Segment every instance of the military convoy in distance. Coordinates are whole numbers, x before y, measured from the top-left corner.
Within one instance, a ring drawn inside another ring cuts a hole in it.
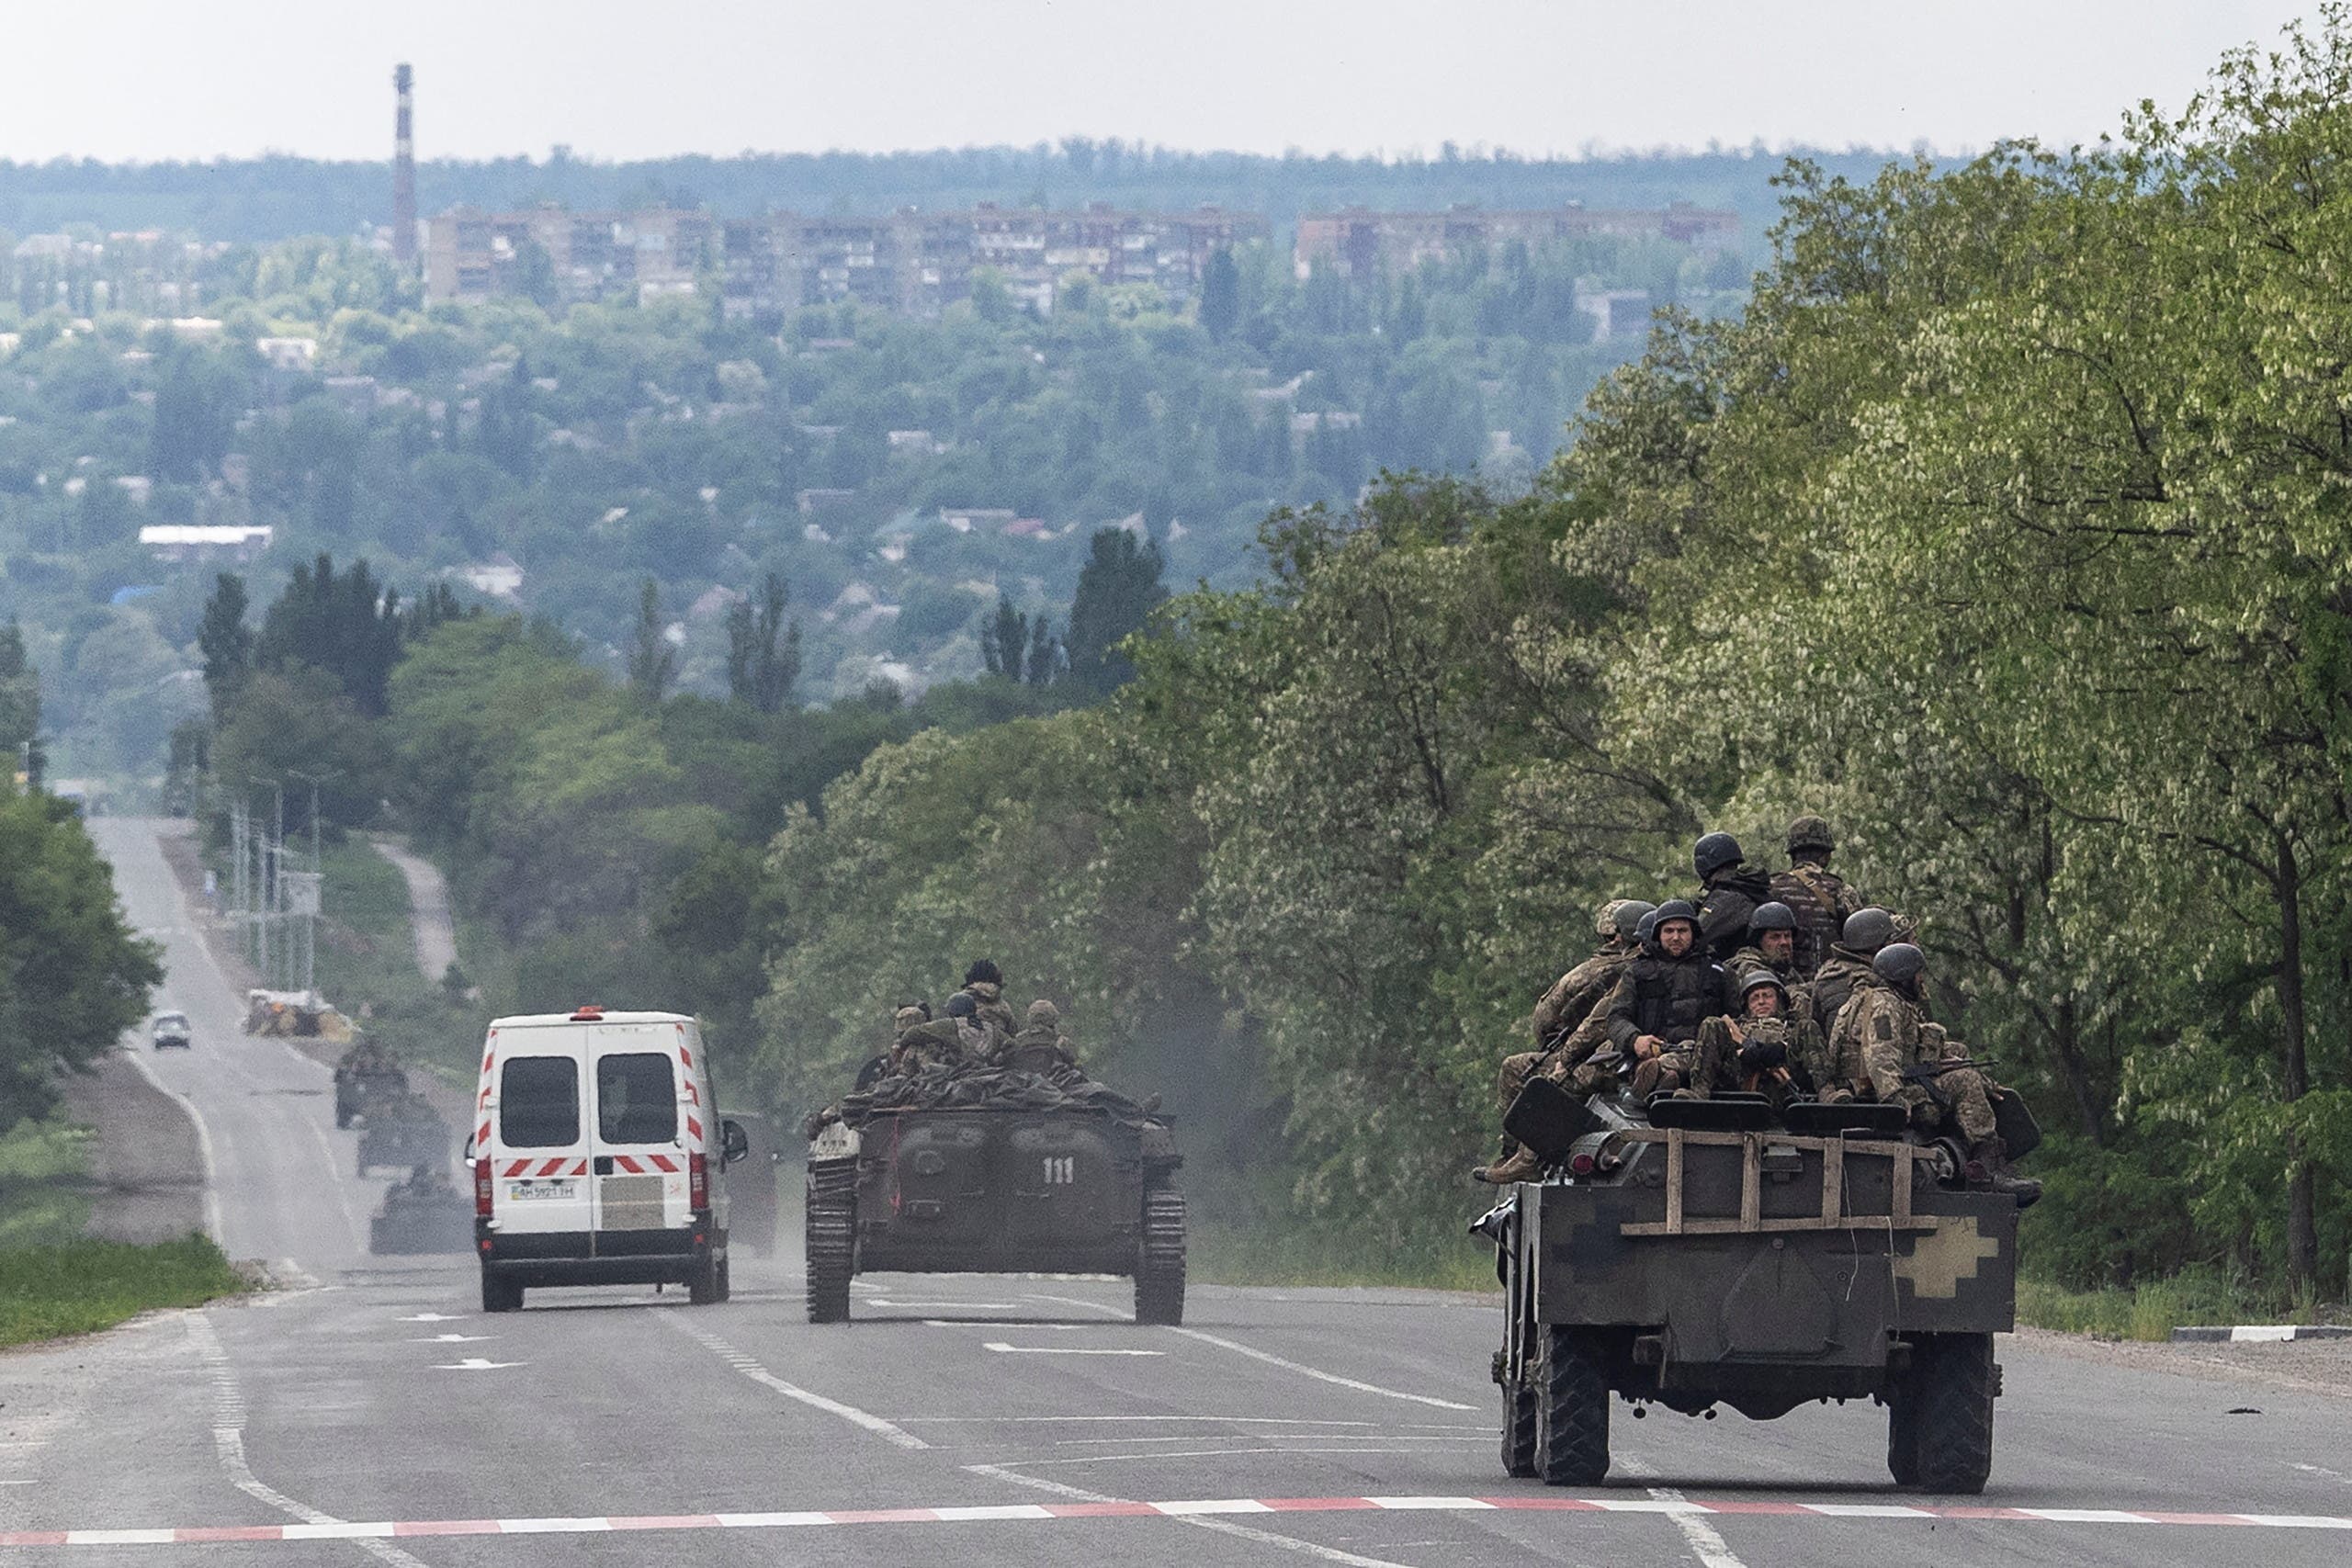
[[[1888,1467],[1898,1484],[1942,1494],[1981,1492],[1990,1469],[1994,1400],[2001,1385],[1992,1337],[2013,1326],[2018,1203],[2007,1195],[1962,1187],[1953,1148],[1905,1136],[1902,1106],[1795,1104],[1777,1117],[1760,1098],[1725,1094],[1706,1101],[1654,1100],[1646,1111],[1628,1094],[1577,1099],[1539,1078],[1514,1107],[1507,1127],[1544,1159],[1548,1179],[1515,1184],[1474,1228],[1493,1241],[1506,1300],[1505,1337],[1492,1367],[1503,1398],[1502,1461],[1508,1473],[1560,1485],[1592,1485],[1609,1471],[1611,1399],[1710,1416],[1720,1404],[1756,1419],[1772,1419],[1808,1401],[1869,1399],[1888,1407]]]
[[[807,1308],[811,1323],[846,1321],[853,1276],[867,1272],[1089,1272],[1132,1276],[1137,1323],[1181,1323],[1185,1291],[1185,1205],[1173,1177],[1182,1161],[1166,1118],[1125,1116],[1111,1107],[1069,1105],[1041,1109],[983,1102],[975,1105],[884,1109],[821,1125],[810,1140],[807,1169]]]

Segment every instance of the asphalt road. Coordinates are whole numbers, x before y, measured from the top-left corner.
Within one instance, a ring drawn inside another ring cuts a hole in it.
[[[382,1184],[353,1178],[350,1135],[334,1131],[324,1070],[280,1044],[239,1035],[233,998],[192,938],[175,887],[141,824],[99,822],[131,914],[170,946],[167,999],[196,1021],[196,1049],[152,1065],[204,1118],[221,1233],[232,1255],[272,1258],[296,1285],[252,1302],[151,1317],[98,1338],[0,1359],[0,1545],[22,1563],[290,1564],[855,1563],[1342,1562],[1399,1564],[1813,1564],[1862,1556],[1942,1563],[2342,1564],[2352,1550],[2352,1402],[2317,1383],[2290,1387],[2255,1360],[2104,1355],[2008,1339],[1993,1483],[1981,1499],[1931,1499],[1893,1491],[1883,1469],[1883,1414],[1868,1404],[1806,1408],[1775,1423],[1618,1415],[1610,1484],[1568,1495],[1499,1474],[1486,1364],[1499,1328],[1492,1303],[1447,1293],[1194,1288],[1182,1329],[1136,1327],[1124,1281],[1009,1277],[861,1279],[850,1325],[806,1324],[797,1258],[736,1259],[734,1301],[702,1310],[644,1288],[536,1292],[524,1314],[481,1316],[469,1263],[369,1259],[361,1242]]]

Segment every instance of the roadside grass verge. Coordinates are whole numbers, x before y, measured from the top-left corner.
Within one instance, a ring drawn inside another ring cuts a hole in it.
[[[56,1119],[22,1122],[0,1136],[0,1249],[62,1245],[76,1238],[89,1217],[91,1203],[73,1184],[87,1175],[91,1129]]]
[[[1383,1287],[1487,1292],[1497,1289],[1492,1246],[1468,1235],[1403,1241],[1384,1248],[1370,1247],[1341,1225],[1326,1232],[1305,1226],[1274,1228],[1233,1226],[1193,1209],[1188,1240],[1188,1276],[1198,1281],[1229,1285],[1317,1287]]]
[[[211,1241],[199,1235],[174,1242],[144,1247],[82,1238],[60,1245],[0,1251],[0,1348],[102,1330],[151,1309],[196,1305],[251,1288]]]
[[[480,1009],[424,978],[416,965],[412,911],[406,882],[400,871],[364,839],[356,836],[326,848],[317,979],[320,990],[366,1033],[413,1068],[422,1066],[459,1086],[470,1089],[486,1017]]]
[[[2033,1326],[2107,1339],[2166,1340],[2176,1326],[2252,1324],[2311,1324],[2325,1320],[2320,1304],[2309,1297],[2294,1298],[2218,1270],[2194,1269],[2129,1288],[2074,1290],[2042,1280],[2021,1278],[2018,1285],[2018,1320]]]

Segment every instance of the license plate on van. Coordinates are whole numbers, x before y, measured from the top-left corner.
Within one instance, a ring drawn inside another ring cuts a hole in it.
[[[573,1199],[576,1195],[576,1181],[570,1179],[545,1179],[509,1182],[507,1190],[508,1200],[514,1201],[524,1201]]]

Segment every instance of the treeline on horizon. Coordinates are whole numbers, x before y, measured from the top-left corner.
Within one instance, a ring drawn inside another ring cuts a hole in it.
[[[1758,149],[1615,152],[1567,159],[1443,149],[1430,158],[1191,152],[1074,136],[1051,144],[908,152],[754,153],[606,162],[569,155],[419,162],[419,209],[428,215],[462,203],[496,210],[551,202],[583,209],[673,203],[741,217],[773,209],[884,213],[907,205],[954,209],[984,200],[1069,207],[1098,199],[1121,207],[1187,209],[1205,202],[1263,213],[1280,229],[1306,212],[1359,204],[1387,209],[1432,209],[1464,202],[1497,208],[1660,208],[1676,201],[1735,210],[1756,225],[1773,211],[1770,180],[1783,158]],[[0,161],[0,229],[19,236],[79,222],[111,231],[183,228],[209,240],[250,243],[369,229],[390,220],[390,163],[272,156],[200,162]],[[1889,154],[1852,150],[1799,152],[1826,168],[1865,179]]]

